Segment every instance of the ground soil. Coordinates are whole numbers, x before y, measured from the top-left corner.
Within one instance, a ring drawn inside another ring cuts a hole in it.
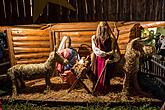
[[[53,77],[52,79],[51,77],[52,86],[51,90],[47,92],[44,92],[45,88],[45,83],[44,79],[40,79],[31,81],[27,81],[26,84],[27,87],[25,89],[21,90],[21,92],[18,96],[12,97],[10,97],[15,99],[34,100],[47,100],[64,101],[83,102],[118,102],[116,101],[123,102],[130,102],[128,101],[137,102],[146,102],[159,101],[159,100],[142,96],[137,96],[139,95],[128,97],[124,96],[121,91],[122,91],[122,87],[123,79],[122,77],[115,77],[111,79],[111,92],[108,94],[104,96],[93,96],[92,94],[88,94],[86,90],[83,87],[79,86],[75,88],[70,92],[68,94],[68,91],[71,85],[68,84],[62,81],[63,80],[59,77]],[[88,79],[83,79],[83,81],[92,92],[92,82]],[[6,96],[9,97],[11,96]]]

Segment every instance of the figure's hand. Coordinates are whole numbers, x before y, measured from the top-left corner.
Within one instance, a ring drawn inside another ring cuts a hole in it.
[[[112,55],[114,52],[114,50],[113,50],[109,52],[107,52],[107,55]]]
[[[117,52],[117,50],[113,50],[109,52],[107,52],[107,55],[111,55]]]
[[[113,61],[109,59],[108,60],[107,58],[106,63],[113,63]]]

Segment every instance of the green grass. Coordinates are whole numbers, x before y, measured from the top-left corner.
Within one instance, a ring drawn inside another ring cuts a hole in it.
[[[69,106],[53,107],[52,108],[48,107],[36,106],[36,105],[28,103],[24,103],[26,104],[15,104],[5,105],[1,106],[3,107],[3,110],[160,110],[160,107],[156,106],[152,106],[148,104],[141,106],[138,107],[134,106],[116,106],[112,107],[106,106],[102,106],[95,104],[97,105],[87,106]]]

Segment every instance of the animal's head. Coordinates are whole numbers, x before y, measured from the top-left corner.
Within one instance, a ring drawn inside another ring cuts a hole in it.
[[[47,62],[54,61],[55,59],[55,57],[57,53],[56,54],[57,48],[55,46],[54,47],[53,51],[49,54],[49,58],[48,58]]]
[[[68,60],[63,58],[62,56],[57,53],[57,49],[58,48],[54,47],[54,50],[51,52],[47,61],[52,63],[57,62],[61,64],[67,64],[68,62]]]
[[[129,42],[136,38],[141,38],[141,32],[144,28],[139,24],[141,23],[138,23],[136,24],[131,28],[129,38]]]
[[[151,45],[144,45],[143,40],[142,42],[140,38],[136,38],[134,39],[130,42],[132,47],[134,50],[142,55],[149,55],[149,56],[154,54],[155,52],[155,48]]]

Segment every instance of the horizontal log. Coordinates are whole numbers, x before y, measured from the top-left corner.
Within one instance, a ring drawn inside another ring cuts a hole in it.
[[[16,61],[16,64],[33,64],[36,63],[34,64],[38,63],[37,64],[45,62],[47,59],[32,59],[30,60],[20,60]]]
[[[159,21],[155,22],[140,22],[141,26],[145,28],[151,28],[158,27],[165,26],[165,21]]]
[[[127,45],[129,43],[127,42],[123,41],[125,42],[118,42],[118,45]]]
[[[124,39],[122,40],[118,40],[118,44],[120,44],[118,45],[128,43],[129,39]]]
[[[58,23],[54,25],[53,25],[51,29],[57,31],[76,31],[81,30],[79,31],[90,30],[94,30],[95,31],[99,22],[92,22],[88,23],[90,22],[80,23],[81,22],[77,23]]]
[[[82,32],[84,31],[80,32],[82,31],[78,32],[79,31],[75,32],[61,32],[61,36],[65,36],[64,35],[72,37],[73,36],[81,36],[92,35],[96,33],[96,31],[86,31]]]
[[[100,22],[79,22],[77,23],[60,23],[54,24],[51,28],[51,30],[59,31],[63,32],[70,31],[85,31],[89,30],[87,31],[91,30],[89,31],[93,30],[91,31],[96,31],[97,27],[99,23]],[[122,22],[117,22],[116,25],[118,27],[130,25],[135,23],[137,22],[124,22],[126,23]],[[108,23],[111,28],[114,28],[115,27],[114,23],[116,22],[109,21]],[[48,29],[49,31],[49,28]]]
[[[48,37],[39,37],[41,36],[35,37],[26,36],[20,37],[15,37],[14,35],[13,40],[14,41],[49,41],[51,39],[47,36]]]
[[[85,43],[91,43],[91,38],[75,38],[70,41],[73,43],[80,43],[78,44]]]
[[[50,48],[25,48],[21,47],[23,48],[19,47],[14,47],[14,52],[15,54],[22,53],[27,53],[40,52],[50,52]]]
[[[23,42],[13,42],[13,46],[16,47],[26,47],[24,46],[31,47],[50,47],[50,42],[48,41],[27,41]]]
[[[127,46],[127,44],[123,45],[119,45],[119,47],[121,50],[125,50]]]
[[[15,57],[16,60],[23,59],[36,58],[40,58],[47,57],[48,59],[49,53],[50,52],[43,52],[45,53],[41,52],[39,53],[32,53],[20,54],[16,54]]]
[[[18,30],[12,30],[11,35],[14,36],[49,36],[49,31],[44,30],[30,29],[22,29]]]
[[[70,45],[74,48],[78,48],[81,47],[81,46],[83,43],[73,43]],[[87,45],[91,46],[91,43],[85,43]],[[82,47],[85,47],[89,48],[90,47],[84,46]]]
[[[122,40],[129,39],[129,33],[127,33],[125,34],[119,35],[119,36],[118,40]]]

